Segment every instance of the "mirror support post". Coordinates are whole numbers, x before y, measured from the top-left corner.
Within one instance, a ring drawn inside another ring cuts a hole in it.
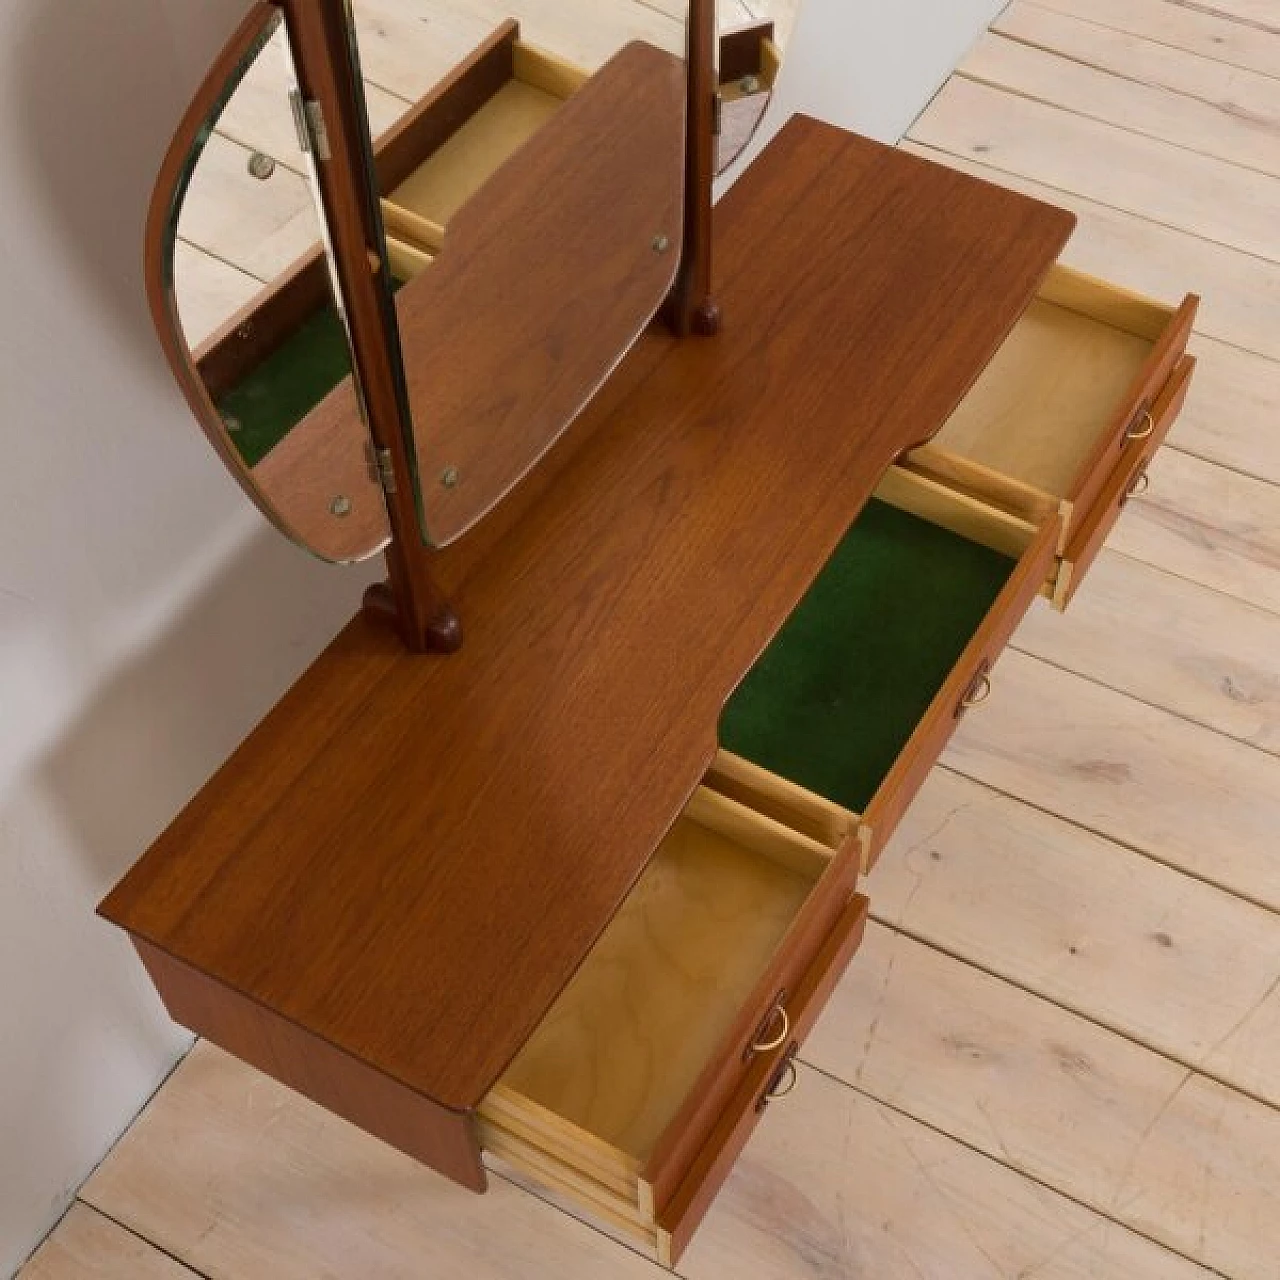
[[[686,140],[683,247],[679,273],[663,314],[668,326],[679,336],[712,336],[720,330],[721,316],[712,296],[712,194],[715,168],[717,75],[716,66],[717,25],[716,0],[690,0],[687,57],[688,99],[686,117]]]
[[[344,300],[348,309],[354,356],[365,398],[367,424],[376,456],[389,459],[390,484],[383,483],[392,538],[385,551],[389,579],[366,593],[365,608],[393,619],[406,646],[414,652],[452,653],[462,646],[461,625],[433,578],[428,553],[420,534],[412,466],[407,445],[408,431],[391,361],[391,338],[386,325],[378,283],[382,266],[374,246],[378,244],[368,193],[377,191],[376,175],[369,172],[366,151],[360,140],[364,125],[357,117],[344,0],[279,0],[286,14],[303,93],[322,104],[331,156],[317,165]]]

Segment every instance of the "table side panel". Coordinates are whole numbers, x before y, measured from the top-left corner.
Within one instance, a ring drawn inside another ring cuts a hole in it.
[[[449,1111],[348,1054],[138,938],[133,942],[171,1017],[252,1066],[382,1140],[472,1190],[483,1192],[487,1186],[473,1115]]]

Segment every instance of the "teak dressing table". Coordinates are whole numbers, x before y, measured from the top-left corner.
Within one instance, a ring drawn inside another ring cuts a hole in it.
[[[1064,609],[1181,407],[1194,362],[1184,354],[1196,300],[1171,309],[1056,265],[1073,225],[1070,214],[803,117],[788,122],[710,217],[713,121],[730,100],[714,67],[777,66],[771,31],[715,39],[713,5],[693,4],[687,60],[632,44],[592,77],[523,45],[508,24],[376,145],[368,143],[344,6],[299,0],[283,5],[303,138],[316,162],[325,235],[252,305],[196,349],[183,336],[171,269],[172,223],[227,81],[279,32],[280,11],[256,5],[219,60],[162,173],[147,246],[159,332],[202,427],[273,521],[330,560],[386,551],[390,578],[101,905],[128,932],[173,1018],[377,1136],[479,1192],[485,1150],[673,1265],[768,1105],[794,1085],[796,1054],[860,942],[868,905],[859,888],[961,717],[983,701],[1008,638],[1037,595]],[[336,297],[347,359],[258,458],[232,435],[281,402],[282,360],[310,373],[325,362],[316,327]],[[600,275],[579,283],[583,307],[537,305],[565,292],[566,234]],[[647,126],[618,104],[648,94]]]

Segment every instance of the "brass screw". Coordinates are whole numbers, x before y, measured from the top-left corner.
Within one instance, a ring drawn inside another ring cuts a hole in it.
[[[655,252],[661,254],[665,253],[669,250],[671,242],[669,237],[664,234],[659,234],[652,240],[652,247]]]
[[[739,87],[742,93],[746,95],[753,95],[759,92],[762,86],[759,78],[753,75],[747,75],[741,79]]]
[[[332,501],[330,505],[330,511],[332,515],[338,518],[344,518],[350,515],[353,508],[353,504],[350,498],[345,495],[337,495]]]
[[[273,157],[259,151],[254,151],[248,161],[248,172],[255,178],[261,180],[269,179],[274,173],[276,166],[276,162]]]
[[[453,489],[457,487],[460,481],[460,474],[457,468],[453,466],[450,466],[445,468],[441,476],[441,485],[447,489]]]

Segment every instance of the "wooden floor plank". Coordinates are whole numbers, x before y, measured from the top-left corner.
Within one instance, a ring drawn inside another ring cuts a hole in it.
[[[1052,187],[932,148],[906,143],[907,150],[1074,211],[1081,221],[1062,258],[1081,270],[1171,303],[1189,291],[1204,297],[1197,323],[1200,333],[1280,361],[1280,268],[1250,255],[1173,230]]]
[[[1120,1277],[1126,1280],[1207,1280],[1209,1272],[826,1076],[803,1069],[797,1091],[769,1111],[679,1269],[688,1280],[797,1280],[800,1276],[820,1280],[1079,1280]]]
[[[1264,112],[1259,119],[1246,109],[1225,110],[1221,105],[1143,83],[1015,39],[988,33],[977,42],[959,66],[959,73],[967,79],[1194,152],[1275,176],[1280,174],[1280,85],[1258,76],[1272,89],[1264,100]],[[1073,24],[1090,32],[1099,28]]]
[[[1167,448],[1158,455],[1149,469],[1151,484],[1145,496],[1132,500],[1109,541],[1113,549],[1263,608],[1280,613],[1280,488]]]
[[[18,1275],[17,1280],[199,1280],[196,1274],[83,1203],[76,1202]]]
[[[947,770],[935,770],[876,869],[872,900],[874,918],[1276,1106],[1280,1098],[1280,917]]]
[[[1280,261],[1280,233],[1274,212],[1280,207],[1280,180],[1013,94],[957,77],[948,82],[909,131],[911,140],[956,154],[974,157],[998,169],[1031,178],[1272,262]]]
[[[609,1240],[499,1179],[483,1199],[458,1189],[208,1046],[199,1046],[84,1190],[85,1197],[189,1259],[213,1280],[371,1275],[390,1280],[555,1277],[659,1277],[662,1272]],[[688,1280],[790,1280],[801,1274],[877,1276],[877,1280],[978,1280],[1034,1274],[1046,1280],[1122,1275],[1128,1280],[1192,1280],[1204,1273],[1155,1245],[814,1073],[807,1072],[794,1097],[773,1109],[680,1268]]]
[[[1280,1178],[1280,1113],[1091,1023],[879,925],[872,925],[858,962],[844,980],[804,1054],[806,1061],[1179,1252],[1238,1280],[1272,1280],[1280,1246],[1280,1215],[1274,1211]]]
[[[1277,834],[1280,830],[1280,759],[1013,650],[1004,653],[996,669],[993,694],[980,712],[967,716],[943,760],[960,773],[1141,851],[1152,858],[1273,909],[1280,909],[1280,860],[1277,856]]]
[[[262,281],[214,257],[186,241],[178,240],[174,253],[174,285],[181,325],[189,346],[194,349],[261,290]]]
[[[219,134],[214,134],[204,149],[179,216],[178,232],[185,240],[263,282],[270,281],[319,240],[319,220],[307,179],[279,164],[266,182],[254,178],[247,169],[251,150]]]
[[[405,1280],[529,1280],[607,1275],[621,1280],[658,1280],[660,1269],[498,1178],[484,1197],[465,1191],[205,1043],[193,1051],[81,1191],[82,1198],[214,1280],[313,1280],[317,1275]]]
[[[397,97],[413,103],[435,86],[484,39],[497,24],[469,5],[417,0],[354,0],[355,20],[362,71],[367,81]]]
[[[1280,35],[1280,12],[1276,8],[1273,0],[1171,0],[1171,2],[1192,10],[1218,15],[1234,21],[1251,24],[1261,30]]]
[[[1013,639],[1014,647],[1108,687],[1126,693],[1273,754],[1280,754],[1280,616],[1107,549],[1103,551],[1064,619],[1044,609],[1033,609]]]
[[[1143,84],[1173,91],[1215,110],[1224,123],[1234,120],[1252,122],[1264,128],[1280,128],[1280,86],[1274,77],[1251,72],[1211,58],[1047,9],[1035,0],[1015,0],[992,24],[993,31],[1037,48],[1050,50],[1088,66]]]
[[[563,0],[360,0],[365,12],[385,22],[395,18],[427,25],[433,42],[457,48],[459,39],[468,39],[462,54],[455,54],[455,63],[500,23],[513,16],[521,23],[521,37],[589,70],[595,70],[630,40],[641,39],[672,52],[684,52],[684,24],[658,9],[629,0],[594,0],[589,4],[568,4]],[[406,93],[405,89],[382,78],[374,66],[366,66],[366,73],[383,87],[416,99],[424,90]],[[409,29],[403,35],[410,48],[421,41]],[[470,39],[463,32],[479,28],[480,34]],[[362,51],[368,44],[363,30],[360,35]],[[446,30],[436,37],[441,24]]]
[[[1199,362],[1187,403],[1169,439],[1178,449],[1274,484],[1280,484],[1280,433],[1267,425],[1280,419],[1280,361],[1269,359],[1197,334],[1188,348]]]
[[[1280,77],[1280,38],[1207,12],[1162,0],[1035,0],[1041,7],[1087,20],[1108,28],[1131,33],[1147,39],[1275,77]]]

